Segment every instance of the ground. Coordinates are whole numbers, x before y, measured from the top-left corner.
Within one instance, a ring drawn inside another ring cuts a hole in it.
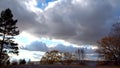
[[[98,67],[97,62],[93,61],[88,61],[84,63],[86,64],[85,65],[83,64],[80,65],[76,64],[67,65],[55,64],[48,65],[46,64],[33,64],[19,65],[12,65],[0,67],[1,68],[120,68],[120,66],[106,65],[99,65]]]
[[[119,66],[86,66],[72,65],[13,65],[15,66],[11,66],[3,67],[4,68],[120,68]]]

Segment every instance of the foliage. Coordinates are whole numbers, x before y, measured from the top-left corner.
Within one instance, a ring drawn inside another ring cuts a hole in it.
[[[19,62],[19,64],[26,64],[26,60],[24,59],[20,59]]]
[[[42,58],[41,60],[41,64],[54,64],[52,63],[56,62],[60,61],[62,57],[59,52],[60,51],[54,50],[53,51],[47,52],[46,53]]]
[[[19,34],[19,30],[15,30],[18,28],[16,26],[17,20],[15,20],[13,19],[13,15],[10,9],[9,8],[1,12],[0,21],[0,65],[2,62],[3,64],[5,60],[6,62],[6,56],[8,56],[8,53],[18,54],[18,45],[17,47],[18,44],[13,41],[14,37],[15,36]]]
[[[9,65],[10,65],[10,60],[7,60],[6,64]]]
[[[54,51],[46,52],[46,53],[41,59],[40,63],[43,64],[52,64],[57,63],[68,64],[72,63],[72,59],[73,61],[72,56],[69,52],[63,53],[62,53],[56,50],[52,50]]]
[[[13,65],[17,65],[18,63],[16,60],[12,61],[11,65],[12,64]]]
[[[72,54],[68,52],[64,52],[66,53],[63,53],[62,60],[62,64],[68,64],[68,65],[72,63],[74,59]]]
[[[99,46],[99,50],[97,50],[98,53],[103,56],[104,59],[108,61],[114,61],[117,63],[115,64],[120,64],[120,23],[115,23],[117,24],[113,24],[112,29],[109,35],[105,37],[104,37],[100,40],[98,42]]]

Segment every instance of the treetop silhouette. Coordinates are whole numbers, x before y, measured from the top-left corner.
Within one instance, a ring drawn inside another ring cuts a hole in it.
[[[5,62],[6,60],[7,62],[8,57],[9,59],[8,53],[18,54],[18,49],[19,49],[17,45],[19,45],[13,41],[14,37],[14,36],[19,35],[19,30],[16,29],[19,27],[16,26],[17,20],[15,20],[13,19],[13,15],[10,9],[9,8],[1,12],[0,19],[0,64]]]

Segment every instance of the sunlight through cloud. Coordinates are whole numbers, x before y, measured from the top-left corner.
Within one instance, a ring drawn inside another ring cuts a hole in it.
[[[21,34],[15,37],[16,38],[16,42],[17,42],[23,45],[27,45],[36,40],[38,40],[40,39],[36,37],[24,31],[20,33]]]

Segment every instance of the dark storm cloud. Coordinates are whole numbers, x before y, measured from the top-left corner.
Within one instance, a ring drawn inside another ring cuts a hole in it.
[[[44,26],[41,24],[40,25],[41,21],[40,19],[39,23],[37,20],[35,20],[39,18],[37,14],[33,12],[29,6],[29,0],[11,0],[13,1],[9,0],[0,0],[0,11],[7,9],[5,8],[10,8],[11,9],[14,16],[14,18],[18,20],[18,23],[17,23],[19,27],[20,31],[27,30],[31,31],[32,30],[36,28],[36,27],[40,27],[40,28]],[[41,17],[42,21],[43,20],[45,19],[42,19],[42,14]],[[30,1],[35,1],[33,0],[32,0]]]
[[[75,0],[67,0],[63,1],[59,2],[52,8],[47,9],[44,13],[45,18],[48,22],[45,24],[48,25],[49,31],[47,31],[47,35],[51,36],[50,37],[63,39],[74,43],[80,44],[81,42],[84,43],[89,44],[93,44],[102,37],[106,35],[109,31],[110,27],[108,26],[112,25],[112,22],[109,22],[110,25],[108,25],[108,21],[112,19],[114,19],[114,14],[115,6],[112,4],[117,2],[106,0],[97,0],[99,1],[93,0],[80,0],[80,2],[75,2]]]
[[[39,8],[36,7],[36,5],[31,6],[30,7],[29,2],[34,1],[36,0],[11,0],[13,1],[7,0],[0,0],[0,11],[6,8],[11,8],[15,16],[15,18],[17,18],[19,22],[18,25],[22,32],[22,30],[24,30],[35,35],[39,37],[46,37],[60,39],[66,40],[66,41],[78,44],[78,45],[82,43],[85,44],[93,44],[102,37],[106,35],[109,31],[110,27],[113,23],[114,22],[114,18],[116,18],[120,15],[119,11],[120,13],[120,0],[59,0],[55,2],[53,7],[49,7],[52,5],[50,4],[49,3],[47,8],[46,6],[46,9],[41,12],[42,11],[38,11]]]

